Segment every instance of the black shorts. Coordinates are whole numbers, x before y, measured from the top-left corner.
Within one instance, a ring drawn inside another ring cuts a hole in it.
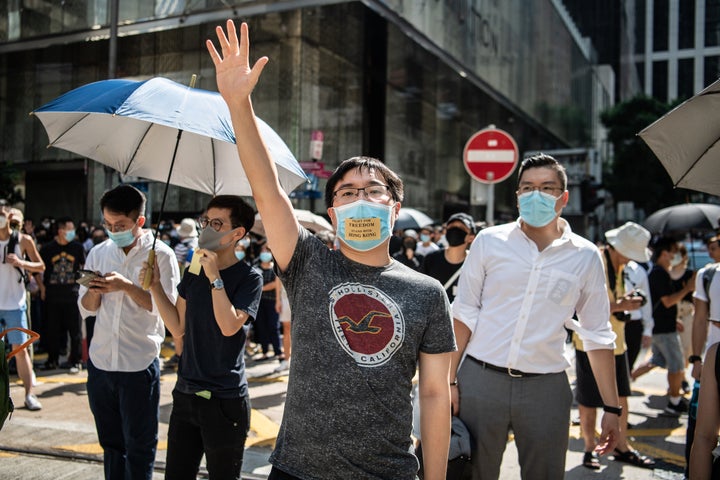
[[[590,364],[587,353],[583,351],[576,350],[576,375],[577,375],[575,392],[577,403],[584,406],[594,408],[599,408],[603,406],[603,402],[598,389]],[[615,356],[616,381],[618,390],[619,397],[627,397],[631,396],[630,378],[627,357],[627,353]]]

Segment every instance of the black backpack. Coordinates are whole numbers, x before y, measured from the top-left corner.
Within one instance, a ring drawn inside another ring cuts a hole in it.
[[[15,253],[16,247],[20,240],[19,237],[19,233],[17,230],[13,230],[9,238],[9,241],[7,247],[7,254]],[[22,269],[18,267],[14,267],[18,272],[20,277],[18,281],[19,282],[23,281],[26,287],[30,280],[28,274]],[[6,255],[3,259],[4,264],[6,261]]]

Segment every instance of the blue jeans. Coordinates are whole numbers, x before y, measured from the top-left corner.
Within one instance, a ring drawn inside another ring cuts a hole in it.
[[[173,406],[169,424],[166,470],[165,480],[196,479],[203,453],[205,454],[208,473],[213,480],[240,479],[245,444],[250,424],[250,401],[248,396],[230,399],[204,398],[197,395],[181,393],[176,390],[173,393]]]
[[[87,366],[88,372],[87,388],[89,404],[94,417],[99,441],[104,451],[104,470],[106,480],[129,480],[152,479],[158,438],[160,383],[159,361],[157,357],[145,370],[134,372],[103,371],[95,367],[89,359]]]

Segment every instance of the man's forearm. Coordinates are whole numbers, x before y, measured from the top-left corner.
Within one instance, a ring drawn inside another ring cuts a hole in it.
[[[619,405],[619,398],[615,370],[615,362],[613,350],[607,349],[590,350],[587,353],[600,394],[604,404],[610,406],[614,407]]]
[[[139,287],[134,284],[130,284],[124,289],[124,293],[128,295],[137,305],[144,309],[148,311],[152,311],[153,307],[152,303],[152,299],[149,291],[146,291]]]
[[[81,303],[84,308],[89,311],[97,311],[100,307],[102,298],[102,294],[93,292],[92,289],[88,289],[81,299]]]
[[[449,395],[444,393],[420,397],[421,413],[421,442],[422,440],[424,478],[428,480],[438,480],[445,479],[446,475],[451,429],[451,417]]]

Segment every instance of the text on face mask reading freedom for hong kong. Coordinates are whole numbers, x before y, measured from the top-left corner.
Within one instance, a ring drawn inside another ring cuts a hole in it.
[[[345,229],[347,240],[372,240],[380,238],[381,222],[379,218],[367,218],[363,219],[345,219]]]

